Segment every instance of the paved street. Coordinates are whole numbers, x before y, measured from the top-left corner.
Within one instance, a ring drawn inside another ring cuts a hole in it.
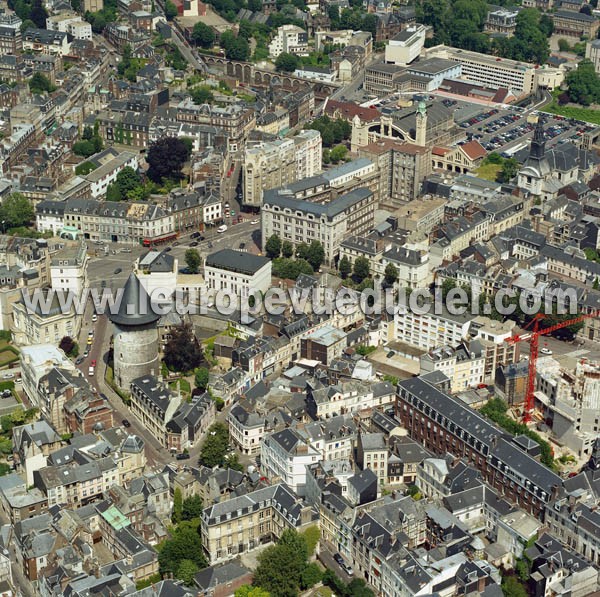
[[[345,572],[333,558],[335,551],[332,545],[326,544],[322,540],[320,547],[318,557],[325,567],[331,570],[346,584],[354,578]]]

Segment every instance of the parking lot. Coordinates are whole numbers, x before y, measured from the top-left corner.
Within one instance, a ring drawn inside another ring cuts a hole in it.
[[[403,96],[412,95],[413,103],[422,97],[430,101],[442,103],[446,107],[453,111],[454,121],[465,133],[465,138],[458,143],[463,144],[472,139],[478,140],[487,151],[499,153],[505,157],[511,157],[520,150],[527,147],[535,129],[535,117],[541,114],[545,122],[545,131],[548,147],[568,142],[577,143],[582,136],[597,127],[591,124],[567,118],[517,106],[484,106],[470,101],[439,96],[432,91],[432,95],[397,93],[381,98],[368,100],[361,105],[377,108],[383,112],[393,113],[399,106],[398,102]]]
[[[460,108],[458,105],[455,120],[460,127],[465,129],[467,138],[473,138],[480,142],[487,151],[500,153],[504,157],[509,157],[528,146],[529,141],[533,134],[535,125],[527,119],[531,113],[518,107],[481,109],[475,114],[461,119]],[[545,123],[545,133],[548,147],[568,142],[577,142],[585,134],[596,127],[592,125],[560,116],[542,113]]]

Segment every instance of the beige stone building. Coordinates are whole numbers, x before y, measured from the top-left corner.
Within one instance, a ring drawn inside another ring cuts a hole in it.
[[[313,511],[284,484],[278,484],[210,506],[202,512],[200,531],[203,547],[206,555],[212,564],[229,560],[237,555],[249,552],[259,547],[276,541],[286,529],[291,528],[300,531],[313,524]]]

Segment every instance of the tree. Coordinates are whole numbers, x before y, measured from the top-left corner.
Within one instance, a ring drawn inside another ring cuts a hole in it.
[[[191,97],[195,104],[200,105],[205,104],[209,104],[214,102],[214,95],[211,89],[206,85],[200,85],[190,90]]]
[[[32,93],[41,95],[47,92],[50,93],[56,90],[56,88],[46,76],[40,72],[36,72],[29,81],[29,88]]]
[[[203,553],[203,548],[197,521],[182,521],[172,530],[170,539],[168,539],[161,544],[159,552],[159,568],[162,575],[170,573],[177,576],[180,564],[184,560],[190,560],[200,569],[206,567],[207,563]]]
[[[288,258],[292,257],[294,252],[292,243],[290,241],[286,240],[287,241],[283,241],[281,248],[281,253],[284,258]]]
[[[235,592],[234,597],[270,597],[270,593],[264,590],[260,587],[253,587],[250,585],[241,585]]]
[[[346,256],[343,256],[338,265],[338,269],[342,278],[346,279],[350,274],[352,270],[352,266],[349,260]]]
[[[322,573],[320,567],[314,562],[307,565],[301,573],[300,582],[300,586],[302,590],[306,590],[312,587],[321,581],[322,577]]]
[[[159,139],[150,145],[146,159],[149,165],[148,175],[151,180],[158,183],[162,182],[163,178],[178,180],[182,177],[181,172],[184,164],[189,158],[191,153],[187,144],[182,140],[178,138],[167,136]]]
[[[68,336],[64,336],[61,340],[59,344],[59,348],[69,357],[77,357],[79,353],[79,347],[76,341],[72,338]]]
[[[201,367],[196,369],[195,374],[195,383],[196,387],[202,390],[206,390],[208,386],[209,380],[209,371],[206,367]]]
[[[174,491],[174,495],[173,508],[171,517],[171,521],[175,524],[178,524],[182,519],[182,513],[183,503],[181,490],[177,487]]]
[[[591,6],[587,4],[585,4],[580,8],[579,12],[586,15],[591,16],[593,11]]]
[[[269,547],[258,556],[258,565],[255,571],[253,584],[262,588],[279,597],[296,597],[299,592],[302,572],[306,569],[308,553],[305,539],[295,531],[286,528],[276,545]]]
[[[20,193],[13,193],[4,199],[0,205],[0,220],[2,223],[2,229],[24,226],[29,225],[35,216],[34,208],[29,200]]]
[[[248,0],[248,10],[249,10],[253,12],[261,12],[262,10],[262,0]]]
[[[166,18],[170,21],[174,19],[174,18],[178,16],[178,10],[176,5],[170,0],[166,0],[165,5],[165,14]]]
[[[353,275],[357,282],[361,282],[370,275],[370,265],[368,259],[364,257],[357,257],[354,263],[353,270]]]
[[[106,201],[117,202],[122,200],[122,196],[120,191],[119,186],[116,182],[113,182],[108,185],[106,193]]]
[[[280,256],[282,245],[281,239],[277,235],[273,234],[267,241],[265,246],[265,250],[266,254],[270,259],[274,259]]]
[[[31,4],[31,9],[29,17],[35,24],[38,28],[42,29],[46,29],[46,20],[48,16],[48,12],[44,7],[41,0],[33,0]]]
[[[202,499],[199,495],[194,495],[187,498],[183,501],[182,514],[182,520],[190,520],[197,519],[201,516],[203,508],[203,504]]]
[[[346,158],[348,151],[346,146],[340,144],[331,149],[330,154],[330,161],[335,164],[338,163]]]
[[[516,577],[512,576],[505,576],[502,581],[501,587],[504,597],[527,597],[528,594],[524,586],[518,581]]]
[[[180,561],[178,566],[177,571],[175,576],[185,584],[189,586],[192,584],[195,574],[199,571],[197,566],[192,560],[184,559]]]
[[[202,465],[211,468],[215,466],[224,466],[226,455],[228,449],[229,435],[228,428],[223,423],[217,422],[210,427],[206,438],[201,447],[199,462]]]
[[[280,72],[285,72],[292,73],[297,69],[300,64],[300,60],[297,55],[285,52],[282,52],[277,58],[275,62],[276,70]]]
[[[571,71],[567,74],[566,81],[569,91],[569,95],[572,101],[584,105],[589,105],[600,101],[600,78],[595,71],[593,63],[589,59],[584,59],[578,65],[577,69]]]
[[[384,271],[384,279],[387,284],[391,286],[398,280],[398,271],[393,263],[388,263]]]
[[[194,25],[191,36],[194,43],[204,48],[210,48],[214,45],[215,39],[215,34],[212,28],[201,21],[199,21]]]
[[[85,140],[81,140],[74,143],[72,149],[75,154],[86,158],[96,153],[95,147],[92,141]]]
[[[191,248],[186,250],[184,258],[187,267],[192,274],[197,274],[201,263],[201,258],[199,253],[195,248]]]
[[[192,332],[191,325],[186,324],[172,328],[171,337],[164,349],[164,362],[170,370],[182,372],[192,371],[199,366],[203,359],[202,351],[198,342]]]
[[[118,186],[121,196],[126,196],[127,193],[137,188],[141,183],[141,179],[136,170],[129,166],[125,167],[118,173],[115,181]]]
[[[318,271],[325,259],[325,253],[324,249],[322,245],[319,241],[314,240],[311,243],[309,247],[308,247],[306,259],[310,264],[314,271]]]
[[[566,39],[562,38],[561,37],[558,41],[558,45],[559,51],[564,52],[569,52],[571,48],[569,43]]]
[[[519,168],[519,162],[514,158],[508,158],[503,161],[502,169],[499,174],[499,178],[500,182],[508,182],[516,176]]]

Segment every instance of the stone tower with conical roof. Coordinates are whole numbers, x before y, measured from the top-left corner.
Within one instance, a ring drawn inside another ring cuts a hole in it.
[[[132,273],[129,277],[124,287],[118,312],[110,315],[109,317],[114,326],[114,341],[113,356],[114,362],[114,380],[118,387],[129,392],[132,380],[150,374],[159,375],[158,352],[158,335],[157,322],[160,316],[152,308],[150,297],[145,290],[136,275]]]

